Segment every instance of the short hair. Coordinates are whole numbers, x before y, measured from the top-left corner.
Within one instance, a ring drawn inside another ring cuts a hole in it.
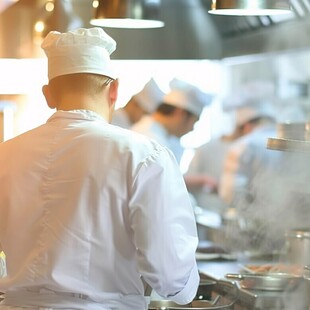
[[[158,106],[157,111],[161,114],[166,115],[170,115],[175,111],[176,107],[165,103],[162,103]]]
[[[77,73],[71,74],[66,75],[58,76],[50,80],[49,84],[51,92],[55,100],[59,100],[64,94],[69,93],[84,93],[93,96],[99,93],[106,82],[108,77],[102,75],[86,73]]]
[[[270,116],[266,116],[268,115],[264,116],[258,116],[249,120],[242,124],[237,127],[242,130],[243,130],[244,127],[248,124],[254,125],[254,126],[258,125],[262,122],[267,120],[273,122],[274,122],[274,118]]]
[[[195,116],[196,116],[195,114],[183,108],[171,105],[166,103],[163,103],[158,106],[157,111],[158,112],[161,114],[166,115],[170,115],[178,108],[179,108],[185,111],[188,117]]]

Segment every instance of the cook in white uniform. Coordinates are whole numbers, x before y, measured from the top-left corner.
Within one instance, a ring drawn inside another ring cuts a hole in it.
[[[131,97],[127,104],[123,107],[118,109],[113,113],[112,124],[128,129],[141,119],[142,116],[146,114],[148,115],[154,112],[158,106],[161,102],[164,96],[164,92],[160,89],[155,80],[152,77],[145,85],[141,91]]]
[[[174,79],[170,84],[172,90],[163,97],[163,102],[152,115],[148,115],[141,118],[142,119],[131,127],[132,130],[143,134],[157,141],[171,150],[174,154],[178,162],[180,162],[184,150],[180,143],[180,138],[184,135],[193,130],[194,124],[197,122],[204,107],[210,103],[210,99],[209,95],[204,93],[196,87],[180,80]]]
[[[267,149],[267,139],[276,136],[275,117],[274,110],[272,106],[272,102],[258,102],[257,104],[241,107],[236,110],[236,121],[242,128],[243,133],[241,138],[237,139],[230,148],[225,159],[223,174],[220,183],[219,193],[226,203],[233,204],[240,199],[250,199],[255,193],[251,187],[254,179],[261,173],[265,171],[269,171],[277,167],[279,162],[280,152],[276,152]]]
[[[218,194],[218,187],[222,174],[224,161],[229,148],[237,136],[237,130],[233,134],[213,139],[197,148],[187,171],[184,176],[185,181],[188,189],[195,199],[197,205],[205,209],[211,210],[218,213],[222,213],[227,209],[227,205]]]
[[[0,241],[7,258],[7,277],[0,279],[0,291],[5,293],[0,309],[83,309],[88,310],[115,309],[128,310],[147,309],[148,298],[143,297],[146,283],[161,296],[181,304],[186,304],[194,298],[199,282],[195,253],[198,241],[194,216],[182,175],[172,154],[168,149],[142,135],[109,124],[117,96],[118,81],[111,67],[110,55],[115,49],[117,43],[100,28],[70,30],[68,33],[50,32],[43,42],[42,47],[48,57],[49,84],[42,87],[49,107],[58,109],[43,125],[5,142],[0,145],[0,202],[1,206],[0,229]]]

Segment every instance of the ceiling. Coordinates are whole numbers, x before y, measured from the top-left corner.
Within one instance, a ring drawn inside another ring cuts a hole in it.
[[[142,30],[105,28],[107,32],[118,41],[118,48],[112,57],[116,59],[221,59],[232,57],[301,49],[310,47],[310,0],[291,0],[291,4],[293,13],[288,17],[254,16],[224,16],[212,15],[207,12],[211,5],[211,0],[161,0],[161,16],[165,24],[165,28]],[[63,31],[79,27],[91,27],[89,21],[93,15],[92,0],[55,0],[55,9],[53,14],[47,14],[43,9],[46,0],[20,0],[16,3],[11,5],[0,14],[0,58],[11,58],[36,57],[40,55],[39,43],[42,38],[38,38],[33,29],[35,23],[39,18],[45,21],[47,31],[54,30]]]

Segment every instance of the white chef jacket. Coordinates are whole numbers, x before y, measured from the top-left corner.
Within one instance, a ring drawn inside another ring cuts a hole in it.
[[[9,309],[2,305],[47,309],[114,309],[135,310],[147,308],[147,298],[143,297],[144,289],[140,276],[159,294],[178,303],[188,303],[195,295],[199,281],[195,255],[198,240],[194,215],[180,170],[170,151],[159,144],[133,132],[109,124],[93,111],[57,111],[45,124],[0,145],[0,202],[1,206],[0,227],[0,240],[7,259],[7,277],[0,280],[0,291],[6,293],[0,309]]]
[[[224,161],[232,141],[225,140],[220,138],[215,138],[197,148],[191,161],[187,171],[185,175],[189,176],[193,175],[202,174],[211,177],[218,182],[219,182],[222,176],[223,170]],[[204,208],[209,209],[213,211],[217,211],[221,212],[227,208],[226,203],[219,197],[218,193],[214,193],[210,191],[207,187],[203,188],[200,188],[196,190],[192,190],[191,192],[194,196],[198,205]]]
[[[220,183],[219,194],[227,204],[233,203],[234,199],[239,199],[253,194],[253,190],[251,186],[256,178],[262,173],[266,171],[270,173],[274,170],[278,169],[280,160],[282,155],[281,152],[277,152],[272,150],[267,149],[267,139],[276,136],[276,128],[272,125],[264,125],[258,127],[250,133],[238,139],[234,142],[229,150],[225,159],[223,174]]]
[[[179,138],[169,134],[165,128],[161,124],[155,120],[149,115],[145,115],[136,123],[130,128],[134,131],[140,133],[154,139],[161,144],[169,148],[173,153],[176,158],[179,164],[184,150],[180,143],[180,139]]]
[[[132,124],[129,118],[127,113],[126,112],[123,108],[118,108],[120,109],[115,110],[113,114],[112,121],[111,123],[114,125],[120,126],[120,127],[128,129],[132,126]]]

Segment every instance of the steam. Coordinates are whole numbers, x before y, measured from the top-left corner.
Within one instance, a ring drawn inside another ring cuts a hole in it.
[[[279,152],[279,157],[276,166],[258,172],[252,182],[250,191],[251,195],[244,193],[236,197],[234,203],[239,219],[239,234],[235,237],[236,244],[243,249],[255,249],[264,253],[269,253],[282,250],[285,242],[285,232],[294,228],[310,228],[310,167],[309,162],[310,158],[310,154],[294,153],[267,150],[271,152]]]

